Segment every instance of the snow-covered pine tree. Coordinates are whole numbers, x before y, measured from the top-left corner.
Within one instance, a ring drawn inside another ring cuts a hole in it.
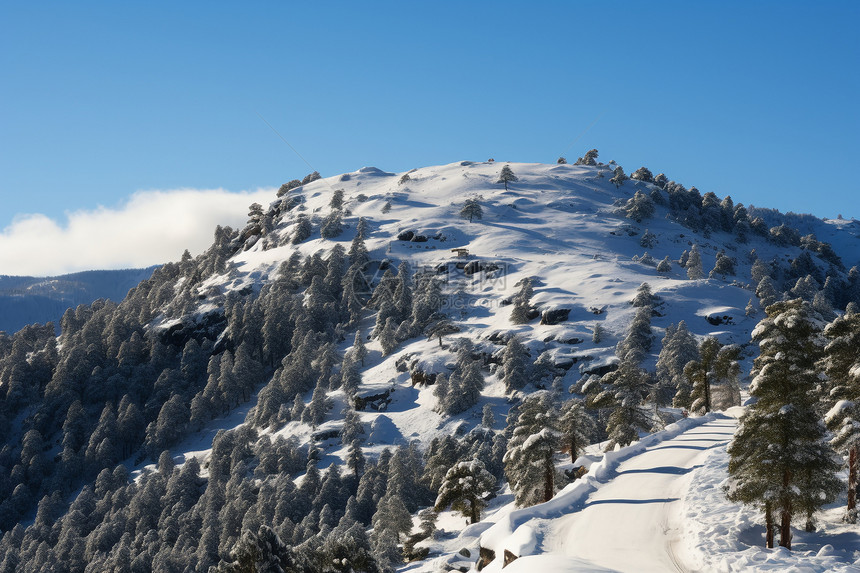
[[[656,268],[657,272],[662,273],[666,273],[671,272],[672,268],[671,262],[668,255],[658,263]]]
[[[641,191],[637,191],[634,196],[627,200],[622,209],[622,211],[626,217],[635,221],[638,223],[645,219],[653,217],[655,209],[652,199]]]
[[[741,349],[736,345],[724,346],[715,337],[707,337],[699,346],[699,359],[688,362],[684,368],[684,375],[692,385],[690,411],[702,413],[707,413],[715,408],[715,401],[711,394],[716,387],[724,387],[729,390],[720,394],[727,394],[732,398],[739,397],[739,389],[736,384],[741,369],[737,361]],[[731,398],[728,403],[721,403],[722,407],[737,405]]]
[[[508,183],[518,181],[518,179],[511,169],[509,165],[504,165],[500,173],[499,180],[495,183],[504,183],[505,187],[505,190],[508,190]]]
[[[645,307],[653,308],[658,298],[652,293],[650,285],[646,282],[642,282],[637,289],[635,297],[630,303],[636,308]]]
[[[565,401],[562,406],[558,423],[562,443],[569,451],[572,464],[590,442],[596,431],[596,425],[594,419],[588,413],[582,400],[575,398]]]
[[[434,410],[440,413],[444,413],[446,410],[446,406],[448,399],[448,395],[450,391],[450,386],[448,378],[444,373],[438,373],[433,388],[433,394],[437,400],[437,404]]]
[[[466,199],[460,211],[460,217],[469,220],[470,224],[475,219],[482,219],[483,211],[478,199],[472,198],[474,199]]]
[[[432,321],[426,328],[427,339],[438,338],[440,349],[442,346],[442,338],[447,335],[461,331],[446,315],[437,315],[435,320]]]
[[[493,429],[495,422],[495,418],[493,413],[491,404],[488,403],[483,406],[482,412],[482,418],[481,425],[488,429]]]
[[[653,175],[651,171],[647,168],[643,166],[638,169],[631,174],[631,179],[647,182],[653,182]]]
[[[367,224],[363,216],[358,222],[356,234],[347,253],[350,266],[357,265],[360,267],[368,262],[369,258],[369,254],[365,242],[365,236]]]
[[[508,341],[503,355],[501,369],[501,378],[505,385],[506,391],[509,393],[523,389],[528,382],[528,349],[525,347],[517,336],[512,336]]]
[[[495,490],[496,480],[494,476],[487,471],[483,463],[478,458],[466,461],[461,461],[448,470],[440,487],[434,506],[435,511],[441,511],[450,506],[454,510],[459,512],[465,517],[469,518],[471,523],[477,523],[480,519],[480,514],[486,506],[485,498]]]
[[[827,390],[825,402],[830,408],[825,417],[826,424],[833,433],[831,444],[837,452],[847,457],[849,476],[845,521],[856,524],[858,511],[856,507],[857,491],[860,480],[860,420],[860,361],[857,350],[860,345],[860,314],[846,313],[825,327],[824,334],[828,341],[819,368],[827,375]]]
[[[451,387],[446,400],[446,410],[448,414],[455,415],[463,412],[474,406],[478,401],[484,386],[484,379],[480,369],[479,361],[475,360],[469,360],[468,364],[460,368],[451,378]]]
[[[595,323],[592,329],[592,342],[596,344],[600,343],[603,338],[603,333],[604,329],[600,323]]]
[[[638,364],[644,359],[646,353],[651,349],[653,338],[651,328],[651,322],[652,306],[638,307],[630,324],[626,338],[617,344],[616,351],[616,355],[623,360],[628,357],[633,363]]]
[[[513,299],[513,308],[511,314],[511,321],[515,324],[525,324],[529,322],[529,313],[531,309],[531,299],[534,293],[531,278],[525,277],[520,282],[520,289]]]
[[[695,280],[704,278],[704,273],[702,263],[701,255],[699,251],[698,244],[694,243],[691,248],[686,263],[687,275],[690,280]]]
[[[327,239],[333,239],[339,236],[343,232],[342,219],[342,214],[340,210],[333,210],[323,221],[320,228],[321,237]]]
[[[307,215],[303,214],[299,214],[296,219],[296,222],[294,226],[291,241],[295,245],[301,243],[312,235],[313,229],[311,222]]]
[[[640,246],[647,249],[652,249],[656,246],[657,238],[655,234],[650,231],[651,230],[646,229],[640,239]]]
[[[591,399],[590,406],[594,408],[612,408],[606,427],[609,439],[606,447],[606,451],[625,446],[639,439],[639,431],[649,429],[652,425],[651,420],[642,403],[648,391],[648,374],[639,367],[633,356],[629,355],[622,359],[618,369],[603,376],[600,381],[605,388]]]
[[[709,278],[716,278],[736,275],[736,262],[734,258],[727,256],[723,250],[717,253],[715,265],[709,274]]]
[[[767,315],[753,331],[753,339],[759,343],[760,355],[754,363],[750,393],[757,401],[749,406],[728,449],[730,455],[727,494],[730,500],[757,506],[766,513],[768,547],[773,545],[773,519],[779,518],[780,545],[791,550],[791,520],[800,509],[810,515],[814,510],[834,500],[842,485],[836,476],[840,464],[826,440],[826,429],[816,411],[815,388],[818,382],[817,361],[822,357],[824,345],[821,334],[823,322],[807,302],[797,299],[775,303],[767,308]]]
[[[755,293],[758,298],[759,298],[761,306],[765,308],[776,302],[778,298],[778,293],[774,285],[774,281],[769,275],[765,275],[758,284]]]
[[[610,179],[610,183],[613,183],[618,189],[628,178],[624,172],[623,168],[621,166],[617,166],[614,171],[614,176]]]
[[[379,339],[382,350],[382,356],[389,356],[397,347],[398,343],[396,336],[395,317],[388,317],[382,330],[379,335]]]
[[[344,189],[338,189],[333,192],[329,205],[333,209],[340,210],[343,208],[344,200]]]
[[[514,492],[516,505],[524,507],[547,501],[555,494],[555,475],[554,454],[558,450],[559,434],[556,426],[558,417],[553,402],[551,393],[547,391],[540,391],[528,395],[520,405],[516,423],[504,457],[505,476]]]

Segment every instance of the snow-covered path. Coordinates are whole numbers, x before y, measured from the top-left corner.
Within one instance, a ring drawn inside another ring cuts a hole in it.
[[[540,571],[545,564],[553,571],[568,558],[564,571],[590,571],[605,570],[642,573],[647,572],[690,571],[689,559],[682,541],[682,499],[690,481],[690,472],[699,467],[713,448],[725,447],[736,429],[737,420],[726,417],[718,417],[706,423],[692,428],[675,437],[648,447],[641,453],[621,462],[614,477],[597,488],[586,500],[583,509],[545,523],[540,546],[534,555],[513,562],[507,570]]]

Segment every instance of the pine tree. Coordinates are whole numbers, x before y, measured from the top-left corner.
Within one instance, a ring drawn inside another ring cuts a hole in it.
[[[650,309],[655,305],[657,298],[652,292],[650,286],[647,282],[643,282],[637,289],[635,297],[631,302],[633,306],[637,308],[646,307]]]
[[[668,255],[656,266],[657,272],[662,273],[666,273],[671,272],[672,268],[671,262]]]
[[[849,470],[848,491],[845,521],[856,524],[858,512],[856,506],[857,490],[860,483],[858,476],[860,469],[860,460],[857,455],[860,451],[860,360],[856,351],[860,344],[860,314],[847,313],[837,318],[824,329],[824,334],[827,339],[824,356],[819,364],[819,369],[824,372],[828,380],[828,390],[825,402],[830,408],[825,417],[828,428],[833,432],[832,445],[838,452],[847,457],[847,465]]]
[[[523,388],[529,382],[527,369],[528,359],[528,351],[517,336],[512,336],[508,341],[503,355],[501,380],[505,383],[506,392],[510,393]]]
[[[446,410],[448,414],[455,415],[463,412],[477,404],[485,383],[483,376],[480,370],[479,361],[469,359],[468,363],[463,366],[451,376],[451,385],[446,400]]]
[[[551,395],[548,391],[540,391],[528,395],[519,407],[519,414],[504,457],[504,471],[509,483],[514,491],[516,504],[521,507],[529,506],[552,499],[555,489],[555,473],[554,456],[559,444],[559,433],[556,426],[557,418]]]
[[[630,359],[633,363],[637,364],[643,361],[646,354],[651,349],[653,338],[651,328],[651,318],[652,310],[650,306],[638,307],[630,325],[625,339],[618,343],[616,350],[616,354],[621,360]]]
[[[592,343],[597,344],[601,342],[603,338],[603,328],[600,323],[595,323],[592,330]]]
[[[759,283],[754,294],[759,298],[761,306],[765,308],[776,302],[778,298],[778,294],[774,285],[773,279],[769,276],[765,275]]]
[[[460,213],[460,218],[468,219],[470,223],[475,219],[482,219],[483,211],[478,199],[466,199]]]
[[[652,249],[656,246],[657,238],[655,234],[650,231],[647,228],[640,239],[640,246],[647,249]]]
[[[511,321],[515,324],[525,324],[529,322],[529,314],[531,310],[531,299],[534,293],[531,278],[527,277],[521,280],[520,289],[513,299],[513,309],[511,315]]]
[[[504,183],[505,187],[505,190],[508,190],[508,183],[518,181],[518,179],[509,166],[505,165],[502,169],[500,173],[499,180],[495,183]]]
[[[299,214],[296,220],[291,241],[293,245],[301,243],[311,236],[313,231],[311,222],[307,215]]]
[[[618,189],[627,180],[629,179],[624,172],[623,168],[621,166],[617,166],[614,171],[614,177],[610,178],[610,182],[614,184]]]
[[[323,221],[320,228],[321,237],[327,239],[333,239],[339,236],[343,232],[342,219],[342,214],[340,210],[333,210]]]
[[[706,414],[714,409],[715,405],[712,396],[712,388],[719,387],[728,388],[731,396],[739,396],[739,389],[737,383],[740,369],[737,359],[740,353],[740,348],[734,345],[724,346],[714,337],[709,337],[701,342],[699,349],[700,359],[688,362],[684,369],[684,376],[692,383],[691,402],[690,410]],[[734,403],[720,405],[727,406],[740,405]]]
[[[711,271],[708,278],[715,278],[735,275],[736,271],[736,262],[734,258],[728,256],[721,250],[716,257],[715,267]]]
[[[438,373],[433,389],[433,394],[437,399],[437,404],[435,410],[440,413],[446,413],[446,405],[448,402],[448,395],[450,391],[450,385],[447,376],[443,373]]]
[[[653,217],[655,209],[652,199],[640,191],[637,191],[634,196],[627,201],[622,209],[626,217],[637,222]]]
[[[662,346],[656,365],[656,373],[658,384],[665,387],[675,388],[674,407],[690,409],[691,401],[690,395],[691,391],[690,382],[684,374],[684,368],[688,362],[699,360],[698,344],[694,336],[688,331],[685,321],[681,321],[676,325],[668,325],[662,342]]]
[[[687,273],[689,280],[697,280],[705,277],[704,275],[701,257],[699,250],[698,245],[694,243],[691,248],[686,264]]]
[[[650,428],[651,421],[642,404],[648,390],[647,383],[649,377],[645,371],[640,368],[631,355],[622,359],[618,369],[603,376],[600,381],[606,387],[591,400],[591,406],[595,408],[612,408],[606,427],[609,439],[606,447],[606,451],[625,446],[639,439],[639,431]]]
[[[577,457],[584,452],[585,448],[589,443],[596,430],[596,425],[593,419],[586,410],[584,402],[579,399],[573,398],[563,403],[558,422],[562,443],[569,451],[572,464],[576,461]]]
[[[340,210],[343,208],[344,198],[344,189],[338,189],[333,192],[329,205],[333,209]]]
[[[495,424],[495,417],[492,410],[492,406],[488,403],[483,406],[482,412],[482,416],[481,425],[485,428],[492,430]]]
[[[460,512],[463,516],[469,518],[471,523],[477,523],[480,519],[480,514],[486,506],[484,498],[493,492],[496,486],[496,478],[487,471],[483,463],[477,459],[459,462],[446,473],[434,505],[434,510],[438,512],[451,506],[453,510]]]
[[[379,341],[382,348],[382,356],[389,356],[396,348],[398,344],[396,337],[395,317],[388,317],[382,330],[379,336]]]
[[[442,338],[447,335],[461,331],[447,316],[439,315],[437,320],[433,322],[427,327],[426,332],[429,338],[427,339],[438,338],[440,349],[442,346]]]
[[[727,490],[728,499],[760,507],[766,514],[768,547],[773,545],[773,517],[779,518],[780,545],[791,550],[791,520],[798,511],[804,511],[809,516],[823,505],[833,501],[842,486],[836,476],[839,465],[825,437],[826,431],[816,411],[814,390],[819,379],[815,364],[824,351],[821,333],[822,322],[807,302],[798,299],[774,304],[767,308],[767,315],[753,331],[753,337],[760,345],[760,356],[755,360],[749,394],[758,400],[749,406],[729,447],[729,482]]]

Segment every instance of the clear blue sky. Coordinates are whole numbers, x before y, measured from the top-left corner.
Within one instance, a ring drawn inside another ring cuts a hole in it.
[[[372,165],[392,171],[465,159],[553,162],[563,152],[571,161],[591,147],[599,148],[601,160],[616,159],[629,172],[643,165],[683,183],[746,203],[825,216],[859,216],[857,190],[860,66],[860,2],[840,2],[510,2],[40,2],[1,2],[0,14],[0,231],[20,213],[43,213],[62,222],[64,211],[119,205],[136,190],[221,187],[233,191],[276,185],[311,171],[255,114],[262,114],[324,176]],[[567,146],[596,119],[596,123],[571,149]]]

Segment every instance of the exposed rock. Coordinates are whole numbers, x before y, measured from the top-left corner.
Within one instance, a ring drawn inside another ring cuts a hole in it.
[[[495,552],[489,548],[479,547],[479,557],[476,567],[477,571],[481,571],[495,559]]]
[[[558,308],[560,309],[547,310],[542,313],[540,325],[556,325],[567,320],[572,309]]]
[[[618,364],[608,364],[606,365],[598,366],[590,369],[581,371],[581,375],[593,375],[602,376],[610,372],[612,372],[618,369]]]
[[[221,310],[207,313],[198,317],[193,321],[187,317],[183,321],[172,326],[162,333],[162,341],[166,344],[170,344],[182,348],[189,340],[194,339],[199,342],[205,339],[212,340],[216,340],[227,326],[227,319]]]
[[[718,326],[723,324],[728,325],[733,325],[735,324],[732,316],[726,315],[710,315],[706,317],[707,322],[714,326]]]
[[[503,568],[518,558],[519,557],[515,555],[508,550],[507,549],[504,551],[503,558]]]
[[[314,432],[311,436],[312,440],[319,442],[325,441],[331,439],[337,438],[340,434],[340,429],[328,429],[326,430],[321,430]]]
[[[392,390],[386,390],[386,391],[379,393],[367,395],[356,395],[353,399],[354,410],[363,411],[368,407],[373,410],[378,411],[383,411],[387,409],[387,406],[391,401],[390,395]]]
[[[412,370],[411,375],[412,386],[421,385],[434,385],[437,375],[436,373],[427,373],[421,370],[415,369],[417,370]]]
[[[468,277],[480,272],[490,272],[498,270],[500,267],[496,263],[479,261],[480,260],[473,260],[466,264],[463,269],[464,272]]]

